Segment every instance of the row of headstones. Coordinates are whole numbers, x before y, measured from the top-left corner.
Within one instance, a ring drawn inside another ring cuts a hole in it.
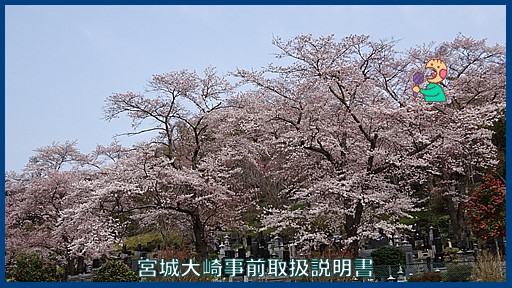
[[[251,236],[243,237],[238,237],[238,234],[234,237],[224,236],[224,243],[219,244],[219,258],[236,258],[247,259],[245,258],[262,259],[279,258],[288,262],[293,251],[289,251],[288,247],[285,246],[280,237],[274,237],[273,239],[269,236],[263,236],[263,232],[260,231],[255,240]],[[242,246],[236,251],[230,247],[233,246]],[[290,249],[293,250],[293,245],[290,245]]]
[[[256,258],[263,258],[267,259],[271,257],[277,257],[282,258],[285,256],[278,252],[277,246],[283,246],[281,250],[283,250],[284,246],[281,242],[277,242],[275,237],[273,240],[268,235],[264,237],[262,232],[259,232],[257,238],[253,240],[251,236],[249,236],[245,239],[237,237],[232,237],[228,240],[230,245],[225,247],[227,252],[232,244],[237,244],[245,248],[249,248],[252,256]],[[139,243],[136,248],[134,252],[128,250],[126,244],[123,244],[122,247],[121,254],[128,256],[134,255],[138,257],[145,257],[149,253],[162,248],[161,243],[155,243],[149,242],[144,246]],[[272,245],[275,246],[272,250],[268,247]],[[246,240],[245,244],[243,240]],[[283,253],[286,254],[290,253]]]
[[[263,259],[267,260],[271,258],[279,258],[285,261],[290,261],[290,251],[284,250],[284,246],[280,242],[281,250],[279,254],[277,249],[269,249],[270,244],[277,246],[276,240],[271,240],[270,236],[263,237],[263,233],[261,231],[253,241],[251,236],[246,237],[247,249],[248,247],[251,255],[247,255],[247,250],[245,247],[239,248],[236,251],[232,249],[225,250],[222,258],[234,258],[245,259],[249,258],[258,259]],[[127,249],[127,245],[123,244],[121,249],[120,258],[127,258],[127,256],[135,256],[138,258],[146,258],[150,252],[157,250],[161,250],[161,243],[156,243],[148,242],[146,246],[143,246],[139,243],[133,252]],[[130,266],[133,271],[138,272],[138,259],[132,260],[126,259],[125,263]],[[69,280],[76,282],[88,281],[83,276],[87,271],[78,271],[79,275]],[[100,259],[93,259],[92,265],[92,269],[97,269],[101,267],[102,263]],[[231,244],[237,244],[238,237],[232,237],[229,242]]]
[[[262,247],[251,246],[250,255],[247,255],[247,250],[244,248],[239,248],[235,251],[236,250],[228,250],[224,251],[224,256],[219,258],[225,258],[229,259],[233,258],[244,259],[263,259],[267,260],[273,258],[279,258],[287,262],[290,260],[290,252],[286,250],[282,251],[282,257],[279,257],[280,255],[271,252],[268,248]]]
[[[439,234],[434,229],[434,233],[430,233],[430,235],[426,237],[415,237],[414,242],[408,241],[403,238],[401,243],[396,238],[380,247],[389,245],[398,247],[404,252],[406,260],[405,269],[405,273],[408,275],[418,271],[418,267],[424,267],[424,271],[433,271],[435,263],[443,262],[443,246]],[[475,248],[465,251],[460,250],[457,254],[462,255],[466,261],[474,261],[477,248],[476,243],[471,242],[468,244]],[[369,257],[374,249],[370,249],[368,250],[364,249],[360,251],[360,257]],[[450,241],[447,247],[451,247]],[[417,254],[417,257],[412,256]]]
[[[93,259],[92,264],[91,266],[87,267],[87,265],[83,264],[80,262],[78,266],[78,268],[75,275],[68,275],[65,277],[65,281],[68,282],[92,282],[92,278],[94,274],[95,271],[101,267],[102,263],[100,259]]]
[[[431,227],[428,232],[420,235],[420,231],[416,231],[415,237],[405,238],[407,239],[396,237],[383,237],[382,240],[370,242],[370,248],[371,250],[390,245],[395,246],[402,246],[405,244],[410,244],[412,248],[407,248],[413,250],[413,254],[418,256],[418,260],[423,261],[430,261],[439,262],[443,261],[444,249],[439,230],[436,228]],[[467,252],[470,259],[477,246],[473,241],[462,242],[452,246],[452,244],[448,239],[446,247],[456,247]],[[433,250],[429,253],[427,253],[428,250]]]

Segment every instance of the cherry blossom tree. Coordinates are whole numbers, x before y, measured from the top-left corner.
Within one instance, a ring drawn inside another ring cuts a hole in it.
[[[354,257],[362,241],[400,232],[408,227],[400,222],[426,200],[413,197],[419,186],[444,199],[456,239],[463,239],[465,204],[482,175],[497,165],[492,125],[505,115],[505,48],[500,46],[487,46],[485,41],[460,36],[451,42],[419,46],[406,51],[396,51],[394,39],[376,41],[367,36],[352,35],[337,41],[333,36],[315,38],[310,35],[301,35],[289,40],[273,39],[282,65],[271,64],[259,71],[235,70],[234,75],[250,88],[235,94],[236,88],[209,66],[202,74],[185,70],[154,75],[143,92],[115,93],[106,98],[105,119],[110,121],[123,115],[131,117],[133,130],[120,135],[132,136],[149,133],[151,139],[128,148],[115,142],[108,146],[99,146],[89,154],[80,153],[73,141],[39,148],[22,173],[6,173],[6,251],[13,253],[30,250],[55,253],[66,259],[70,274],[76,262],[101,256],[128,234],[130,225],[158,230],[167,241],[171,233],[179,233],[192,242],[199,256],[206,256],[214,230],[249,229],[247,215],[264,211],[259,220],[263,226],[277,233],[292,235],[306,247],[340,238],[346,252]],[[447,97],[446,103],[427,103],[420,97],[412,97],[412,75],[431,58],[442,58],[448,65],[448,75],[442,84]]]
[[[327,241],[327,235],[337,232],[343,234],[348,250],[355,254],[361,239],[374,236],[382,229],[390,233],[399,226],[398,219],[414,208],[408,196],[408,187],[392,180],[396,175],[395,167],[390,164],[408,153],[415,154],[424,147],[413,149],[399,142],[389,130],[393,128],[386,119],[393,120],[393,110],[398,101],[384,97],[374,78],[378,64],[385,66],[390,60],[392,42],[370,42],[366,36],[351,36],[338,43],[331,37],[313,38],[309,35],[303,35],[289,41],[274,40],[282,52],[277,58],[290,57],[296,61],[288,67],[271,66],[261,72],[238,71],[237,75],[260,88],[266,103],[264,124],[268,134],[269,145],[281,150],[285,159],[276,173],[289,175],[289,186],[283,190],[283,196],[292,198],[294,203],[303,203],[301,210],[289,207],[284,210],[271,210],[272,214],[266,218],[268,227],[284,228],[288,226],[302,227],[298,232],[302,241]],[[263,74],[274,74],[267,77]]]
[[[429,163],[430,182],[433,187],[431,191],[441,196],[447,208],[456,241],[464,240],[466,236],[464,208],[469,196],[480,181],[481,175],[495,168],[498,163],[496,148],[492,142],[493,132],[490,128],[500,118],[505,115],[505,99],[506,95],[505,74],[505,49],[501,46],[487,46],[484,40],[477,40],[459,35],[453,42],[442,43],[434,49],[412,49],[409,54],[415,58],[419,57],[426,58],[442,57],[448,65],[448,81],[445,86],[448,102],[443,105],[432,105],[423,119],[426,123],[431,122],[430,129],[442,136],[441,140],[421,158]]]
[[[390,234],[403,227],[398,220],[414,210],[411,183],[423,183],[434,176],[453,177],[453,173],[461,171],[470,178],[480,169],[494,165],[494,150],[490,140],[491,133],[483,125],[491,123],[504,108],[504,49],[500,47],[486,47],[484,42],[461,37],[450,43],[444,43],[435,50],[425,46],[401,54],[394,49],[394,40],[372,41],[366,36],[349,36],[338,42],[331,36],[314,38],[310,35],[302,35],[287,41],[277,38],[273,42],[280,50],[277,58],[288,58],[292,63],[286,66],[270,65],[260,71],[238,70],[235,74],[257,89],[246,98],[258,97],[262,100],[242,99],[260,111],[254,133],[271,148],[280,151],[275,157],[280,160],[274,173],[287,176],[287,186],[281,190],[281,195],[292,200],[291,205],[270,209],[264,223],[279,232],[287,228],[296,227],[302,241],[327,241],[330,234],[340,233],[349,252],[354,255],[362,239],[378,237],[382,231]],[[415,69],[439,53],[443,54],[450,66],[447,94],[452,97],[448,103],[428,103],[412,97],[412,75]]]
[[[236,224],[240,205],[233,205],[235,199],[242,205],[244,197],[239,195],[240,191],[232,191],[229,178],[240,172],[232,163],[238,156],[230,147],[228,138],[210,132],[216,121],[223,121],[211,115],[225,108],[221,102],[233,92],[233,86],[222,77],[218,76],[213,68],[206,68],[202,77],[196,73],[184,70],[154,76],[149,83],[146,93],[130,93],[114,94],[108,97],[105,111],[106,119],[110,120],[124,113],[132,118],[134,131],[124,135],[132,135],[151,132],[159,132],[149,143],[141,144],[127,159],[116,162],[114,170],[118,172],[109,180],[134,186],[123,192],[131,194],[131,206],[126,209],[140,212],[138,218],[146,224],[172,226],[187,234],[191,230],[197,253],[202,256],[206,255],[208,247],[207,243],[213,229],[224,226],[226,228]],[[153,122],[145,126],[144,120],[149,120]],[[161,220],[171,220],[168,224]]]
[[[115,223],[107,215],[96,210],[102,204],[92,202],[95,196],[88,191],[79,188],[79,182],[88,181],[93,173],[85,168],[90,157],[79,152],[75,142],[65,142],[64,144],[54,143],[52,145],[36,149],[36,155],[30,158],[25,170],[21,174],[11,173],[6,176],[6,248],[9,254],[16,254],[20,252],[34,251],[45,254],[52,253],[65,259],[68,274],[73,274],[76,261],[82,264],[84,260],[100,256],[110,250],[115,240]]]

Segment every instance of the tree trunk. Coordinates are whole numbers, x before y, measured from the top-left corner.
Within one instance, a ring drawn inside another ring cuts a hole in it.
[[[448,208],[448,212],[450,220],[454,235],[454,243],[458,243],[462,241],[464,237],[463,238],[464,216],[464,202],[457,203],[453,203],[452,198],[447,198],[446,201]]]
[[[85,260],[83,256],[79,256],[77,260],[77,273],[81,274],[86,272],[86,269]]]
[[[160,234],[162,235],[163,243],[162,242],[161,250],[165,250],[166,249],[169,242],[170,242],[169,239],[168,233],[165,233],[163,229],[160,229]]]
[[[346,215],[345,230],[347,233],[347,239],[353,238],[357,238],[358,234],[358,228],[360,224],[363,211],[363,207],[362,203],[358,200],[356,207],[354,215]],[[359,239],[350,242],[348,246],[348,250],[347,250],[349,258],[357,258],[359,251]]]
[[[499,260],[500,262],[501,260],[501,258],[499,244],[498,239],[496,236],[494,239],[495,243],[497,256]]]
[[[207,247],[207,243],[205,237],[205,228],[201,220],[200,216],[196,213],[191,215],[191,217],[193,225],[193,230],[195,241],[195,245],[196,253],[197,253],[199,257],[206,257],[208,254]]]
[[[66,261],[67,262],[66,269],[66,275],[68,276],[72,276],[76,275],[75,263],[75,259],[73,258],[67,258]]]

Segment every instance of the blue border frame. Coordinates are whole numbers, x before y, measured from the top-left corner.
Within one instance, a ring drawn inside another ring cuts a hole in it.
[[[423,1],[418,3],[402,0],[387,0],[383,1],[373,0],[326,0],[312,1],[301,0],[297,1],[291,0],[262,0],[258,1],[252,0],[246,0],[242,2],[230,0],[202,0],[193,2],[180,0],[169,1],[163,0],[151,0],[147,1],[135,0],[109,0],[105,1],[97,0],[24,0],[20,1],[14,0],[7,0],[2,7],[2,13],[4,17],[2,33],[3,53],[2,63],[5,71],[5,6],[10,5],[165,5],[214,5],[303,5],[504,5],[509,6],[507,0],[471,0],[467,1],[459,0],[434,0],[430,2]],[[175,287],[202,287],[206,284],[210,287],[234,287],[238,286],[251,287],[338,287],[342,286],[361,287],[365,286],[382,287],[393,287],[397,285],[403,285],[409,287],[428,287],[435,285],[447,287],[455,285],[465,287],[510,287],[511,281],[509,276],[506,282],[498,283],[477,283],[473,282],[459,283],[400,283],[402,284],[380,282],[376,283],[344,282],[309,282],[254,283],[217,283],[189,282],[113,283],[35,283],[25,283],[5,282],[5,257],[0,257],[0,287],[47,287],[47,285],[58,287],[140,287],[148,285],[155,287],[167,287],[171,285]],[[2,82],[3,98],[1,102],[4,113],[3,137],[2,146],[4,160],[1,167],[5,170],[5,74]],[[512,183],[512,169],[510,169],[511,157],[510,153],[507,157],[507,168],[506,180]],[[4,186],[1,206],[4,210],[1,216],[5,224],[5,186]],[[511,231],[512,222],[509,221],[511,216],[507,213],[507,230]],[[507,16],[507,40],[509,37],[511,20]],[[508,196],[507,211],[512,211],[512,204]],[[1,251],[5,253],[5,241],[1,241],[0,246]],[[506,129],[507,138],[512,132],[509,124]],[[506,274],[511,275],[512,268],[508,265]],[[511,118],[512,112],[509,108],[506,117]],[[1,229],[0,234],[5,237],[5,229]],[[507,76],[507,84],[511,83],[511,77]],[[506,250],[508,255],[511,249],[509,244]],[[511,144],[509,140],[506,147],[508,151]],[[507,62],[510,63],[510,56],[507,52]],[[507,71],[509,66],[507,63]]]
[[[316,1],[306,0],[245,0],[241,1],[231,0],[203,0],[197,1],[175,0],[150,0],[146,1],[142,0],[107,0],[105,1],[99,0],[24,0],[20,1],[16,0],[5,0],[4,5],[9,5],[507,5],[507,0],[491,0],[487,1],[477,0],[471,0],[467,1],[459,0],[433,0],[429,2],[423,1],[415,3],[407,0],[353,0],[320,0]]]
[[[2,155],[3,160],[1,164],[2,170],[5,172],[5,114],[5,77],[3,77],[2,85],[3,97],[2,101],[0,102],[2,107],[2,111],[4,111],[4,117],[1,118],[4,122],[2,126],[3,131],[2,136],[4,139],[0,144],[3,152]],[[2,57],[2,66],[5,67],[5,13],[5,6],[1,6],[2,14],[4,17],[3,26],[4,24],[4,29],[2,29],[2,39],[3,43],[2,48],[4,57]],[[2,197],[0,197],[1,204],[0,205],[2,207],[3,213],[1,214],[2,222],[5,228],[5,185],[2,190]],[[0,271],[0,281],[5,282],[5,257],[0,257],[0,267],[2,267]],[[0,245],[1,250],[5,256],[5,241],[1,241]],[[5,239],[5,229],[0,229],[0,234],[2,239]],[[5,68],[4,69],[5,74]]]

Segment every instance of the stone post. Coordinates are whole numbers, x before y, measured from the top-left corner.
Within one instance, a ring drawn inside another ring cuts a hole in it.
[[[413,252],[412,245],[408,242],[404,240],[402,243],[401,248],[405,255],[406,264],[405,269],[405,274],[413,273],[415,272],[413,268],[414,261],[413,258]]]

